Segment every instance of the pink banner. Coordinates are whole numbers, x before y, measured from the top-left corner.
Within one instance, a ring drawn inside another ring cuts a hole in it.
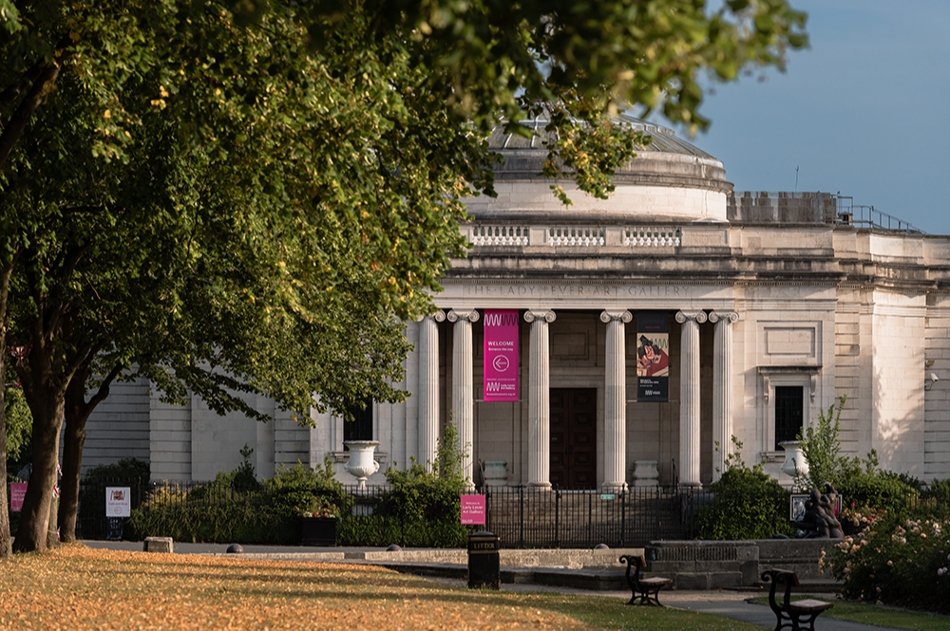
[[[461,525],[485,525],[486,521],[486,499],[484,495],[460,495],[461,509]]]
[[[484,401],[507,402],[517,402],[519,398],[519,322],[517,310],[484,310]]]
[[[28,483],[22,482],[10,482],[10,498],[11,506],[10,510],[14,513],[21,512],[28,485]]]

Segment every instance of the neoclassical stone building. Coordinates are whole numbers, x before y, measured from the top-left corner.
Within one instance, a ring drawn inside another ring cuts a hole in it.
[[[895,220],[883,225],[877,215],[857,216],[847,200],[823,193],[734,193],[722,163],[663,128],[628,119],[651,134],[654,142],[616,176],[617,190],[608,201],[593,199],[563,183],[574,204],[564,208],[550,192],[551,182],[538,176],[545,154],[540,141],[497,133],[492,142],[506,160],[497,173],[497,197],[470,200],[471,222],[461,228],[473,246],[467,258],[454,261],[435,300],[438,312],[405,328],[415,350],[407,357],[404,387],[413,394],[402,404],[374,404],[359,424],[347,423],[328,415],[314,415],[316,429],[300,428],[287,418],[271,424],[215,415],[197,399],[188,408],[163,405],[144,383],[119,386],[88,423],[86,467],[131,455],[150,461],[153,479],[204,480],[238,465],[242,446],[253,446],[258,473],[267,477],[280,463],[316,463],[333,456],[342,480],[353,480],[342,468],[346,438],[378,440],[376,456],[384,468],[432,459],[442,427],[451,418],[467,448],[466,470],[479,486],[488,462],[493,484],[610,490],[631,483],[704,485],[716,479],[737,438],[745,463],[763,462],[781,480],[782,443],[844,395],[848,400],[841,416],[842,452],[863,456],[874,448],[883,467],[928,479],[950,477],[950,237],[924,235]],[[273,402],[258,400],[254,405],[273,412]]]

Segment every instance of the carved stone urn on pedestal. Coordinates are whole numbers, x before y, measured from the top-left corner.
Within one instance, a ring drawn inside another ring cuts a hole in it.
[[[346,441],[343,443],[348,447],[350,456],[345,468],[348,472],[357,478],[360,490],[365,489],[367,479],[378,471],[380,467],[379,462],[375,461],[373,457],[375,448],[380,444],[376,441],[358,440]]]

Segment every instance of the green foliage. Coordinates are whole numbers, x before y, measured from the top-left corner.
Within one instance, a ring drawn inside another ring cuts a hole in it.
[[[934,480],[929,483],[927,487],[921,494],[921,506],[933,516],[946,519],[950,518],[950,479]]]
[[[795,485],[800,489],[820,489],[825,482],[831,482],[837,490],[845,478],[845,469],[850,468],[851,460],[840,457],[840,443],[839,439],[840,419],[847,397],[841,396],[836,407],[834,403],[825,411],[820,412],[817,424],[803,429],[797,438],[801,443],[802,451],[809,468],[807,475],[803,476],[799,474]]]
[[[32,416],[21,389],[7,387],[4,394],[4,404],[6,419],[7,445],[7,454],[9,461],[20,462],[22,458],[29,450],[32,427]]]
[[[464,544],[469,530],[460,524],[460,495],[463,491],[466,483],[461,466],[463,455],[456,427],[449,421],[439,440],[436,459],[430,471],[414,460],[405,472],[390,467],[385,474],[390,487],[383,497],[377,513],[398,525],[400,538],[388,542],[398,541],[401,545],[435,547],[456,547]]]
[[[879,469],[876,452],[872,450],[865,459],[850,459],[842,466],[840,481],[835,487],[847,504],[859,506],[869,506],[876,509],[888,511],[897,516],[910,516],[918,505],[920,495],[918,482],[903,475]]]
[[[200,542],[232,542],[274,544],[289,544],[299,541],[299,520],[279,517],[262,492],[239,493],[228,487],[213,484],[188,491],[169,484],[153,491],[146,502],[132,513],[131,522],[136,531],[143,536],[169,536],[179,541]]]
[[[250,461],[250,457],[254,452],[246,443],[239,453],[242,455],[242,462],[235,471],[231,482],[232,488],[239,492],[247,492],[257,490],[261,488],[261,484],[257,479],[255,467]]]
[[[607,121],[616,111],[661,109],[673,121],[702,127],[700,73],[731,81],[744,69],[784,65],[786,50],[805,46],[804,17],[782,0],[726,2],[711,10],[693,0],[650,0],[645,2],[499,3],[466,0],[299,3],[134,0],[69,3],[53,0],[16,3],[0,0],[0,187],[0,260],[15,263],[9,296],[8,338],[20,344],[33,343],[33,358],[17,370],[33,410],[52,410],[75,374],[129,375],[132,366],[171,402],[197,394],[215,411],[261,416],[241,395],[265,394],[296,415],[315,404],[343,412],[351,400],[398,401],[408,343],[401,324],[431,311],[440,278],[466,246],[458,225],[466,220],[465,197],[492,192],[493,157],[486,141],[490,129],[548,109],[559,141],[550,146],[550,165],[564,164],[581,189],[599,197],[609,192],[612,172],[632,156],[637,134]],[[49,440],[34,447],[34,464],[47,475],[55,466],[55,444]],[[49,411],[33,418],[47,436],[56,436],[62,419]]]
[[[101,484],[122,482],[126,484],[137,484],[148,483],[150,476],[150,467],[149,463],[133,458],[124,458],[115,463],[93,467],[86,472],[82,479],[84,484]]]
[[[89,468],[82,479],[83,492],[77,516],[78,521],[81,525],[83,537],[88,539],[105,538],[107,534],[106,513],[106,488],[111,486],[130,487],[132,508],[136,508],[143,500],[142,494],[149,488],[150,472],[149,463],[133,458],[122,458],[119,462]]]
[[[950,609],[950,519],[906,519],[885,511],[872,511],[864,516],[865,528],[853,537],[846,537],[837,547],[831,558],[832,573],[836,579],[843,581],[841,593],[845,598],[919,609],[946,614]]]
[[[826,482],[830,482],[848,505],[855,506],[866,506],[900,515],[909,515],[909,510],[916,505],[919,496],[920,482],[911,476],[880,470],[876,452],[872,450],[865,459],[841,456],[840,451],[840,416],[847,400],[847,396],[841,396],[836,407],[834,404],[820,414],[817,425],[806,428],[798,437],[809,468],[808,475],[799,477],[796,483],[801,489],[820,488]]]
[[[353,500],[345,492],[341,484],[335,478],[329,456],[322,465],[317,465],[314,469],[298,463],[292,467],[280,466],[274,477],[264,481],[264,487],[275,513],[282,517],[295,518],[303,515],[310,516],[331,516],[340,517],[348,513]]]
[[[696,516],[698,539],[723,540],[740,540],[770,538],[776,534],[794,534],[794,529],[788,521],[789,494],[776,480],[765,473],[760,462],[751,468],[747,467],[739,454],[743,444],[733,436],[735,450],[727,459],[726,468],[720,479],[709,486],[715,497],[712,503],[699,509]]]

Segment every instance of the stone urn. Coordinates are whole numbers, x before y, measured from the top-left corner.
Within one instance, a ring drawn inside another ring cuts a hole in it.
[[[800,441],[783,441],[778,444],[785,450],[785,460],[780,467],[781,471],[793,478],[807,475],[809,469],[808,464],[802,449]]]
[[[502,487],[506,485],[507,476],[507,462],[502,459],[497,461],[484,461],[483,475],[485,486],[490,487]]]
[[[345,466],[346,471],[355,476],[361,490],[365,489],[367,479],[378,471],[380,467],[379,462],[375,461],[373,457],[375,448],[380,444],[376,441],[358,440],[346,441],[343,443],[348,447],[350,456],[349,460]]]

